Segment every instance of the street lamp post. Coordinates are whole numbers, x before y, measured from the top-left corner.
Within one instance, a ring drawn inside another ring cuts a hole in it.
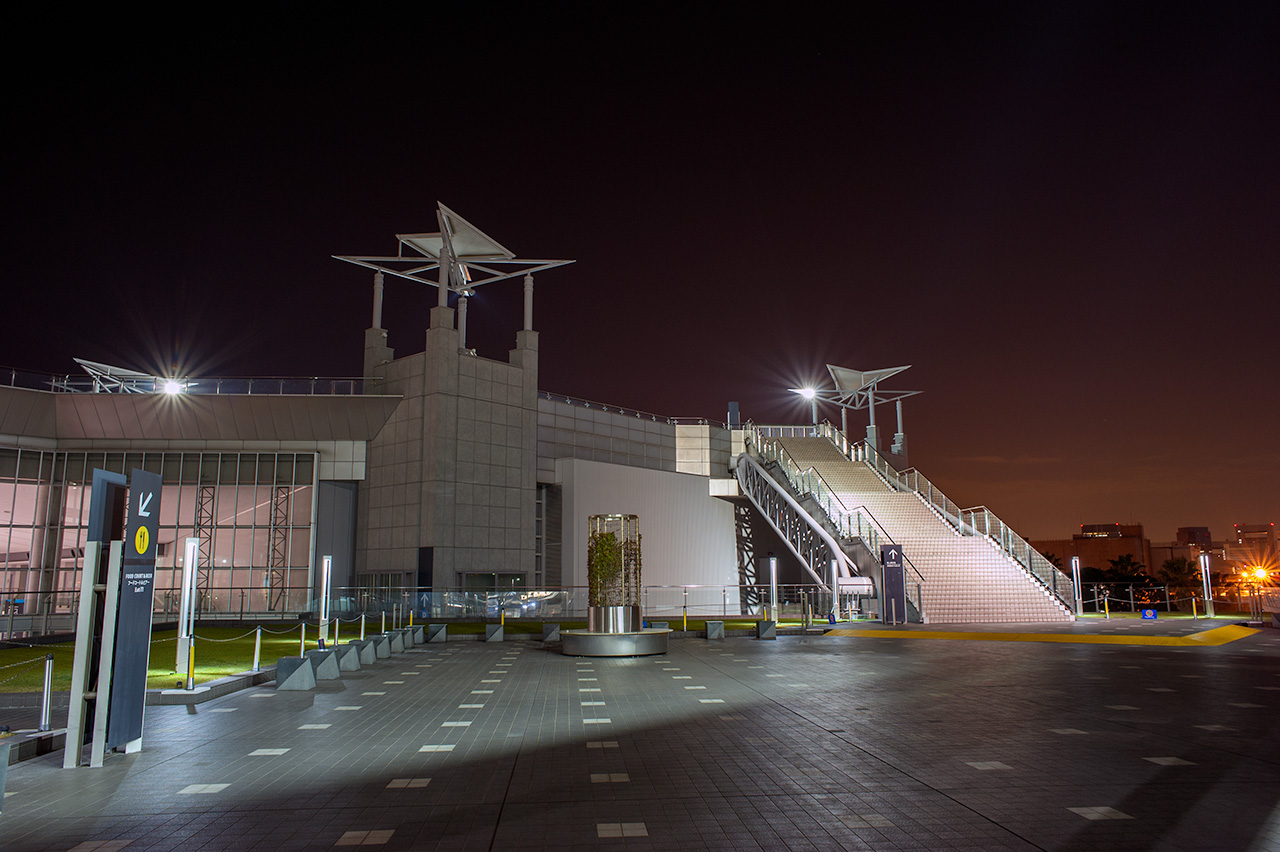
[[[1205,603],[1206,615],[1209,619],[1215,617],[1214,604],[1212,594],[1211,582],[1209,570],[1209,554],[1202,552],[1199,558],[1201,573],[1203,595]]]

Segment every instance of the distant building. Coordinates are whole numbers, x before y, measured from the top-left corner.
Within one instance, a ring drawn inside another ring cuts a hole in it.
[[[1184,558],[1192,562],[1198,561],[1202,554],[1208,554],[1210,559],[1210,570],[1215,573],[1230,570],[1225,563],[1227,542],[1213,540],[1208,526],[1178,527],[1175,542],[1155,542],[1151,543],[1152,566],[1157,569],[1167,561],[1179,558]]]
[[[1081,524],[1080,532],[1069,539],[1034,540],[1029,543],[1041,553],[1054,555],[1060,558],[1064,569],[1069,568],[1071,557],[1079,557],[1082,568],[1108,569],[1110,561],[1127,554],[1145,566],[1149,573],[1160,567],[1154,564],[1151,545],[1141,524],[1126,525],[1116,524]]]
[[[1277,537],[1274,523],[1261,523],[1259,524],[1235,524],[1233,531],[1233,540],[1228,544],[1226,556],[1239,569],[1261,566],[1274,570],[1280,567],[1280,548],[1277,544]]]

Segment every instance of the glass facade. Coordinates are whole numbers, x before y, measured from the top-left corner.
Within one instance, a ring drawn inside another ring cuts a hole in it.
[[[201,609],[205,612],[278,612],[305,608],[311,595],[316,457],[312,453],[196,452],[93,452],[0,448],[0,586],[6,611],[66,613],[75,606],[89,512],[89,489],[94,468],[125,474],[137,467],[161,475],[163,484],[158,533],[155,604],[158,613],[176,613],[186,537],[202,541],[197,567]]]

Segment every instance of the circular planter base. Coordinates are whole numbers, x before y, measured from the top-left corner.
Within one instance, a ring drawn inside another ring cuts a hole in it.
[[[669,629],[650,628],[633,632],[611,633],[599,633],[586,630],[569,630],[561,632],[561,654],[572,656],[615,657],[662,654],[667,652]]]

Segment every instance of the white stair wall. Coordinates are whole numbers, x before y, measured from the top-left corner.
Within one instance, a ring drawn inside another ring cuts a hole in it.
[[[849,509],[863,506],[899,546],[923,578],[923,603],[928,623],[966,623],[1071,621],[1071,614],[1054,596],[987,537],[962,535],[913,492],[893,492],[869,466],[849,460],[826,438],[786,438],[779,441],[800,468],[814,467]]]

